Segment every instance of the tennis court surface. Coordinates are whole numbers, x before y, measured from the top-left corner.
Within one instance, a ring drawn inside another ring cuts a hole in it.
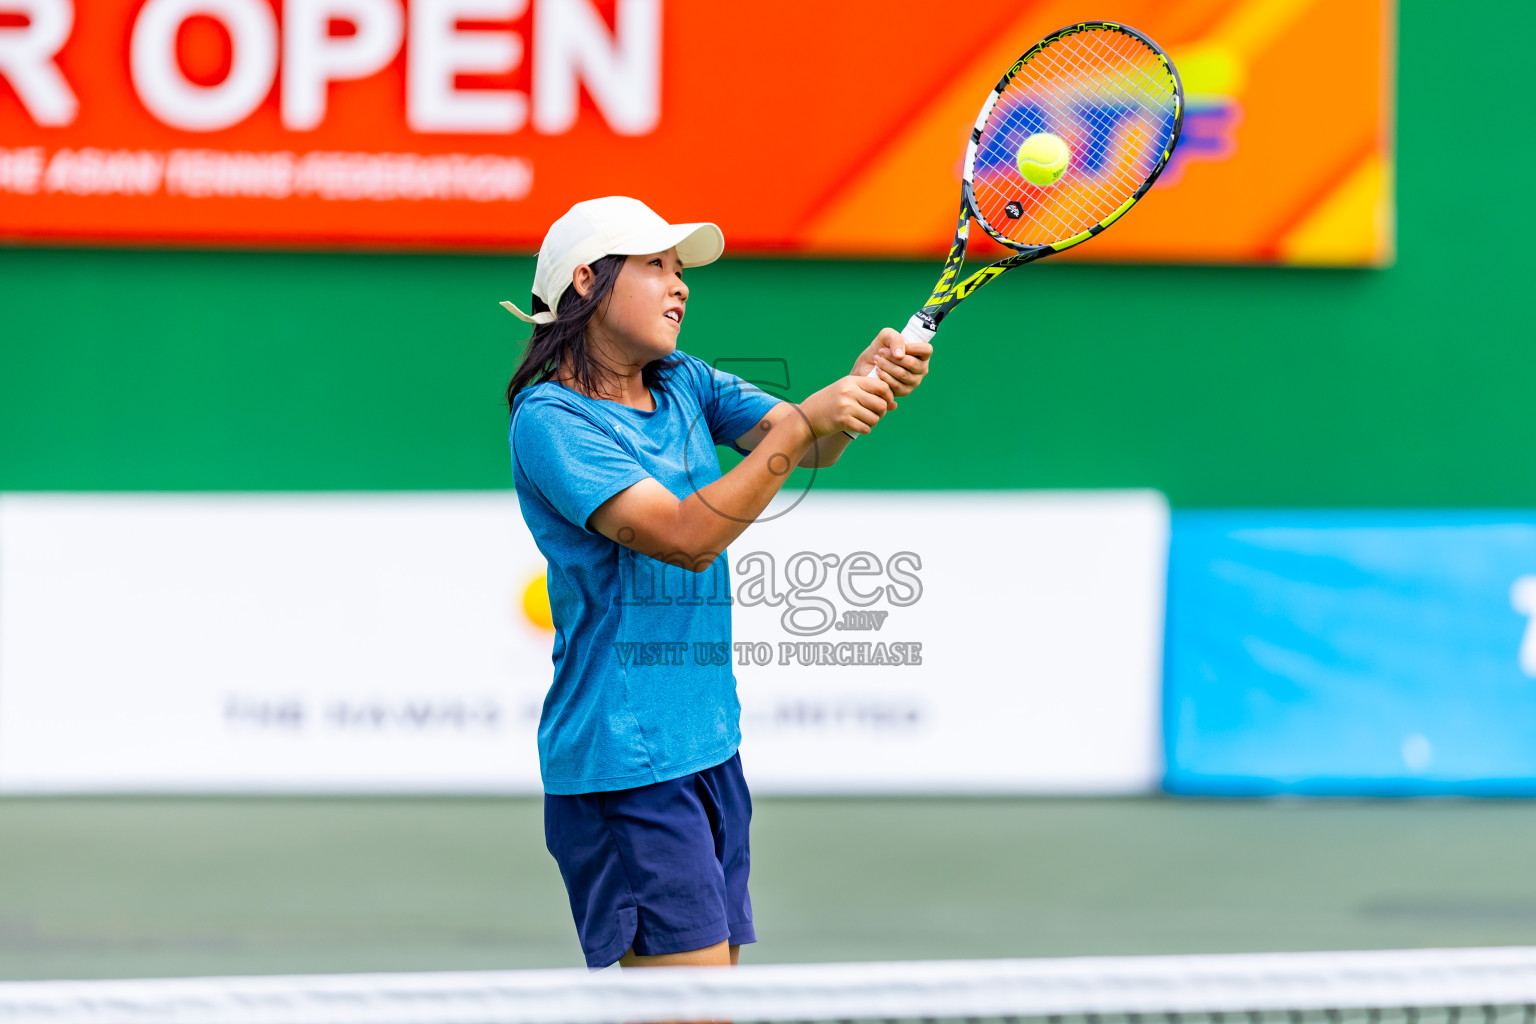
[[[754,820],[753,890],[760,943],[745,950],[744,963],[774,963],[1536,945],[1536,880],[1528,852],[1536,848],[1536,815],[1522,803],[1491,801],[1273,801],[941,799],[761,799]],[[540,802],[528,799],[13,799],[0,802],[0,975],[9,980],[572,968],[581,963],[561,881],[543,845]]]

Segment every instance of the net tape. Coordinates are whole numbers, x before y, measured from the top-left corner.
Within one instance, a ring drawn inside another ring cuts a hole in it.
[[[1529,1022],[1536,1007],[1536,947],[1478,949],[925,962],[652,969],[595,973],[573,970],[0,983],[0,1022],[7,1024],[458,1024],[598,1024],[670,1020],[813,1021],[965,1019],[1159,1016],[1248,1014],[1251,1021],[1279,1011],[1289,1021],[1320,1012],[1331,1022],[1360,1011],[1390,1010],[1411,1022],[1429,1008],[1472,1008],[1486,1020]]]

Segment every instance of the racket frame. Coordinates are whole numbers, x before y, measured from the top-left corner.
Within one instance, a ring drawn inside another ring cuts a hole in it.
[[[1111,226],[1142,198],[1166,168],[1181,135],[1185,111],[1183,84],[1176,67],[1161,48],[1142,32],[1121,23],[1094,21],[1075,23],[1048,34],[1017,59],[987,97],[975,121],[966,150],[961,191],[961,202],[955,236],[942,272],[930,296],[902,333],[912,340],[929,341],[944,317],[976,290],[1007,271],[1079,245]],[[999,234],[978,210],[972,184],[975,157],[989,116],[1011,82],[1032,59],[1058,40],[1086,31],[1116,31],[1131,36],[1155,54],[1174,80],[1174,123],[1164,150],[1148,177],[1122,205],[1094,225],[1068,239],[1031,246],[1014,242]],[[979,269],[964,278],[959,278],[968,245],[970,222],[973,218],[988,235],[1017,254]]]

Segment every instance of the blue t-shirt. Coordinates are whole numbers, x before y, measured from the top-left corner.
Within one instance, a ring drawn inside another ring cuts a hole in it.
[[[608,498],[650,476],[681,500],[722,476],[714,445],[730,444],[760,421],[779,399],[679,351],[658,388],[653,388],[654,411],[591,398],[552,381],[526,388],[514,398],[510,434],[514,479],[523,516],[548,564],[548,585],[554,628],[554,679],[542,709],[538,738],[542,779],[547,794],[575,794],[623,789],[671,780],[729,760],[738,747],[740,710],[731,665],[730,580],[726,553],[720,552],[702,574],[640,554],[589,529],[588,518]]]

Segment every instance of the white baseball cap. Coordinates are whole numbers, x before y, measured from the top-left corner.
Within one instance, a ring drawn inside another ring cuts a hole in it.
[[[723,254],[724,242],[720,229],[713,223],[669,224],[639,200],[621,196],[612,196],[579,202],[552,224],[539,250],[532,293],[548,306],[548,310],[529,315],[507,300],[500,304],[525,322],[540,324],[554,322],[562,294],[571,286],[574,270],[608,255],[642,255],[676,248],[683,266],[698,266],[713,262]]]

